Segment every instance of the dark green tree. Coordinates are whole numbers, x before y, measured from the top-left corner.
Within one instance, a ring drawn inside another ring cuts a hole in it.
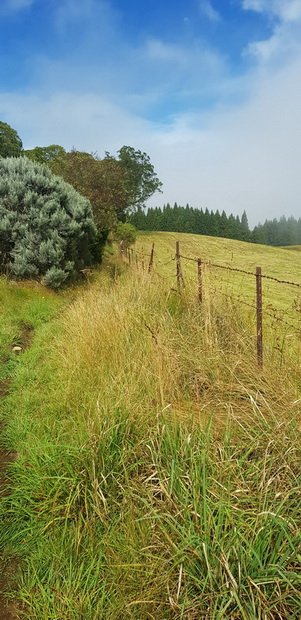
[[[229,237],[229,225],[228,218],[224,210],[223,209],[221,216],[220,215],[219,228],[219,236],[224,237]]]
[[[249,227],[248,220],[247,216],[246,211],[244,211],[241,218],[241,233],[240,240],[247,241],[251,240],[250,239],[250,232]]]
[[[0,121],[0,157],[17,157],[21,156],[23,147],[22,142],[16,130],[6,123]]]
[[[118,160],[125,175],[128,192],[128,204],[130,209],[135,209],[144,206],[147,199],[151,197],[156,192],[161,192],[162,183],[159,180],[153,166],[147,153],[136,150],[132,147],[128,146],[123,146],[118,152]],[[107,158],[111,157],[107,152]]]

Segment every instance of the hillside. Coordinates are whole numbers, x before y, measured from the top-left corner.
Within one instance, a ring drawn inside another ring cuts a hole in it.
[[[186,287],[179,292],[175,285],[174,242],[179,238],[183,254],[226,264],[248,270],[259,264],[272,275],[301,283],[301,259],[297,254],[231,241],[168,233],[140,234],[130,265],[108,250],[103,268],[95,272],[92,281],[61,294],[51,294],[38,285],[9,283],[1,279],[1,327],[2,381],[12,381],[1,402],[2,445],[18,454],[17,460],[9,466],[10,494],[3,495],[0,504],[2,566],[18,560],[19,578],[5,587],[23,618],[85,620],[121,619],[192,620],[200,619],[260,620],[299,619],[301,611],[300,552],[300,361],[298,347],[290,345],[294,333],[275,320],[265,325],[263,370],[257,367],[253,308],[245,307],[222,293],[240,295],[250,277],[249,296],[253,290],[253,277],[236,272],[223,275],[223,283],[205,267],[203,303],[197,301],[195,263],[182,261]],[[32,326],[31,346],[17,357],[12,347],[21,342],[23,325]],[[153,274],[147,274],[147,259],[154,240],[156,257]],[[272,303],[280,301],[271,286],[287,286],[269,282]],[[238,276],[239,282],[235,291],[229,288]],[[290,304],[283,293],[280,304]]]
[[[203,260],[248,270],[255,270],[256,266],[261,266],[264,272],[276,277],[301,283],[301,257],[283,252],[283,248],[279,248],[228,239],[181,233],[161,232],[139,232],[137,247],[149,252],[153,241],[156,245],[158,260],[164,261],[175,255],[175,241],[180,241],[182,253],[188,256],[199,257]],[[291,246],[285,249],[295,249],[301,246]]]
[[[189,258],[201,258],[203,262],[230,268],[226,269],[204,266],[204,272],[210,280],[215,292],[222,291],[242,305],[244,301],[250,305],[255,305],[256,290],[255,273],[258,266],[262,268],[263,280],[263,310],[267,313],[266,318],[272,314],[278,321],[284,320],[290,325],[299,328],[300,314],[301,287],[281,284],[272,279],[264,278],[268,276],[278,279],[282,282],[291,282],[301,285],[301,255],[289,252],[284,252],[282,248],[277,248],[227,239],[188,234],[161,232],[147,233],[143,232],[139,234],[137,245],[138,250],[145,253],[145,261],[147,265],[152,243],[155,243],[154,266],[157,272],[166,278],[168,282],[175,282],[176,267],[174,261],[176,240],[180,242],[180,251],[183,256]],[[196,262],[183,258],[181,261],[184,278],[187,284],[196,289],[197,285],[197,266]],[[247,274],[242,272],[251,272],[254,276]]]

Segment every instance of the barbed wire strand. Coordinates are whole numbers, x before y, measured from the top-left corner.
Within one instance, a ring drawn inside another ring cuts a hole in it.
[[[294,330],[299,332],[301,328],[291,324],[286,321],[282,317],[274,315],[270,313],[265,310],[263,310],[263,314],[271,318],[275,321],[279,322],[279,321],[283,323]],[[219,293],[227,298],[244,305],[249,307],[255,310],[257,310],[257,309],[256,305],[252,304],[250,304],[238,298],[236,298],[231,295],[224,293],[220,290]]]
[[[202,265],[226,270],[241,273],[255,277],[256,273],[241,269],[217,264],[202,260]],[[289,281],[279,279],[275,277],[263,274],[261,274],[261,277],[278,283],[293,286],[301,289],[301,284]],[[226,297],[231,299],[237,303],[241,304],[257,311],[256,305],[247,302],[240,298],[236,298],[229,294],[219,291],[219,293]],[[281,317],[263,310],[264,315],[269,317],[278,322],[280,321],[289,327],[297,331],[301,329],[287,322]],[[175,260],[175,257],[171,257],[168,261],[164,262],[156,260],[156,264],[163,266],[166,266]],[[185,260],[197,263],[199,259],[194,257],[188,257],[181,254],[180,257]],[[154,273],[167,282],[169,280],[157,271],[153,269]],[[137,251],[145,258],[149,257],[145,253]],[[276,309],[272,307],[271,310],[276,312]]]
[[[207,261],[202,260],[202,264],[208,266],[236,272],[242,273],[247,275],[256,276],[256,273],[241,269],[217,264]],[[278,283],[298,287],[296,288],[301,288],[301,284],[294,282],[285,280],[281,280],[275,277],[264,274],[261,274],[261,277],[270,280],[274,281]],[[198,262],[199,258],[189,257],[185,256],[181,254],[180,257],[184,259],[189,261]]]

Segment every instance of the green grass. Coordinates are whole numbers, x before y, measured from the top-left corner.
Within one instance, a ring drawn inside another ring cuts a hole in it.
[[[144,261],[147,265],[152,243],[155,242],[155,270],[170,281],[175,283],[176,269],[173,259],[175,255],[175,242],[179,239],[181,254],[188,257],[200,258],[204,261],[222,265],[255,273],[257,265],[261,267],[263,275],[268,275],[282,280],[295,282],[301,285],[301,255],[283,252],[283,249],[231,240],[190,234],[162,232],[140,232],[137,245],[138,250],[145,253]],[[295,322],[300,320],[300,289],[263,279],[263,291],[264,307],[267,311],[272,308],[276,309],[281,316],[283,314]],[[207,267],[206,273],[215,289],[221,289],[252,304],[255,300],[255,277],[243,274]],[[183,259],[182,264],[184,278],[196,288],[197,264]]]
[[[12,352],[12,348],[19,345],[26,346],[28,337],[30,332],[34,333],[34,330],[55,317],[60,311],[64,303],[64,297],[56,295],[45,288],[35,283],[30,283],[18,284],[14,282],[9,283],[3,276],[0,280],[0,380],[7,378],[13,375],[15,366],[20,362],[19,356],[17,356]]]
[[[139,264],[143,261],[145,270],[147,269],[152,243],[155,244],[154,271],[170,286],[176,287],[175,242],[180,240],[180,251],[183,256],[202,259],[204,263],[203,270],[203,281],[208,303],[221,303],[227,298],[228,304],[237,306],[246,323],[249,323],[254,334],[256,333],[256,281],[255,274],[257,265],[261,267],[263,276],[270,276],[281,281],[294,282],[300,286],[292,286],[263,278],[262,283],[263,307],[263,337],[265,353],[268,357],[273,353],[282,359],[283,364],[290,365],[293,358],[295,370],[291,367],[291,372],[300,372],[297,368],[300,355],[301,305],[301,255],[294,252],[284,252],[282,248],[277,248],[225,239],[188,234],[161,232],[140,232],[137,245]],[[181,262],[185,284],[191,295],[197,296],[197,263],[183,258]],[[251,272],[254,276],[210,266],[208,263]]]
[[[73,300],[67,306],[65,298],[50,297],[47,313],[35,321],[33,346],[21,355],[14,367],[11,393],[1,406],[6,422],[2,441],[19,452],[18,461],[11,466],[11,496],[2,499],[0,510],[1,533],[0,544],[4,557],[19,557],[21,570],[17,592],[11,594],[24,603],[24,618],[81,620],[116,619],[220,619],[277,620],[289,618],[299,620],[301,612],[300,463],[300,391],[288,364],[272,348],[273,331],[267,332],[266,365],[259,373],[254,352],[252,326],[239,307],[223,298],[212,298],[212,285],[207,277],[203,306],[198,305],[192,285],[180,297],[165,277],[149,276],[139,268],[131,274],[115,261],[114,268],[98,274],[92,286],[72,292]],[[20,321],[28,321],[38,300],[31,291],[26,298]],[[157,252],[164,260],[173,247],[168,232]],[[9,286],[6,317],[16,314],[8,309],[15,301]]]

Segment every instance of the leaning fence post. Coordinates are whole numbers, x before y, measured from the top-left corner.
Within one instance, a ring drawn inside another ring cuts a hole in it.
[[[198,267],[198,299],[201,304],[202,302],[202,261],[199,257],[197,261]]]
[[[263,366],[263,341],[262,318],[262,274],[261,267],[256,267],[256,297],[257,319],[257,359],[259,367],[262,368]]]
[[[184,282],[181,264],[180,247],[179,241],[177,241],[176,244],[176,266],[177,286],[179,291],[181,287],[182,284],[184,287]]]
[[[153,242],[152,247],[150,257],[148,268],[148,273],[150,273],[152,271],[153,267],[154,251],[154,244]]]

